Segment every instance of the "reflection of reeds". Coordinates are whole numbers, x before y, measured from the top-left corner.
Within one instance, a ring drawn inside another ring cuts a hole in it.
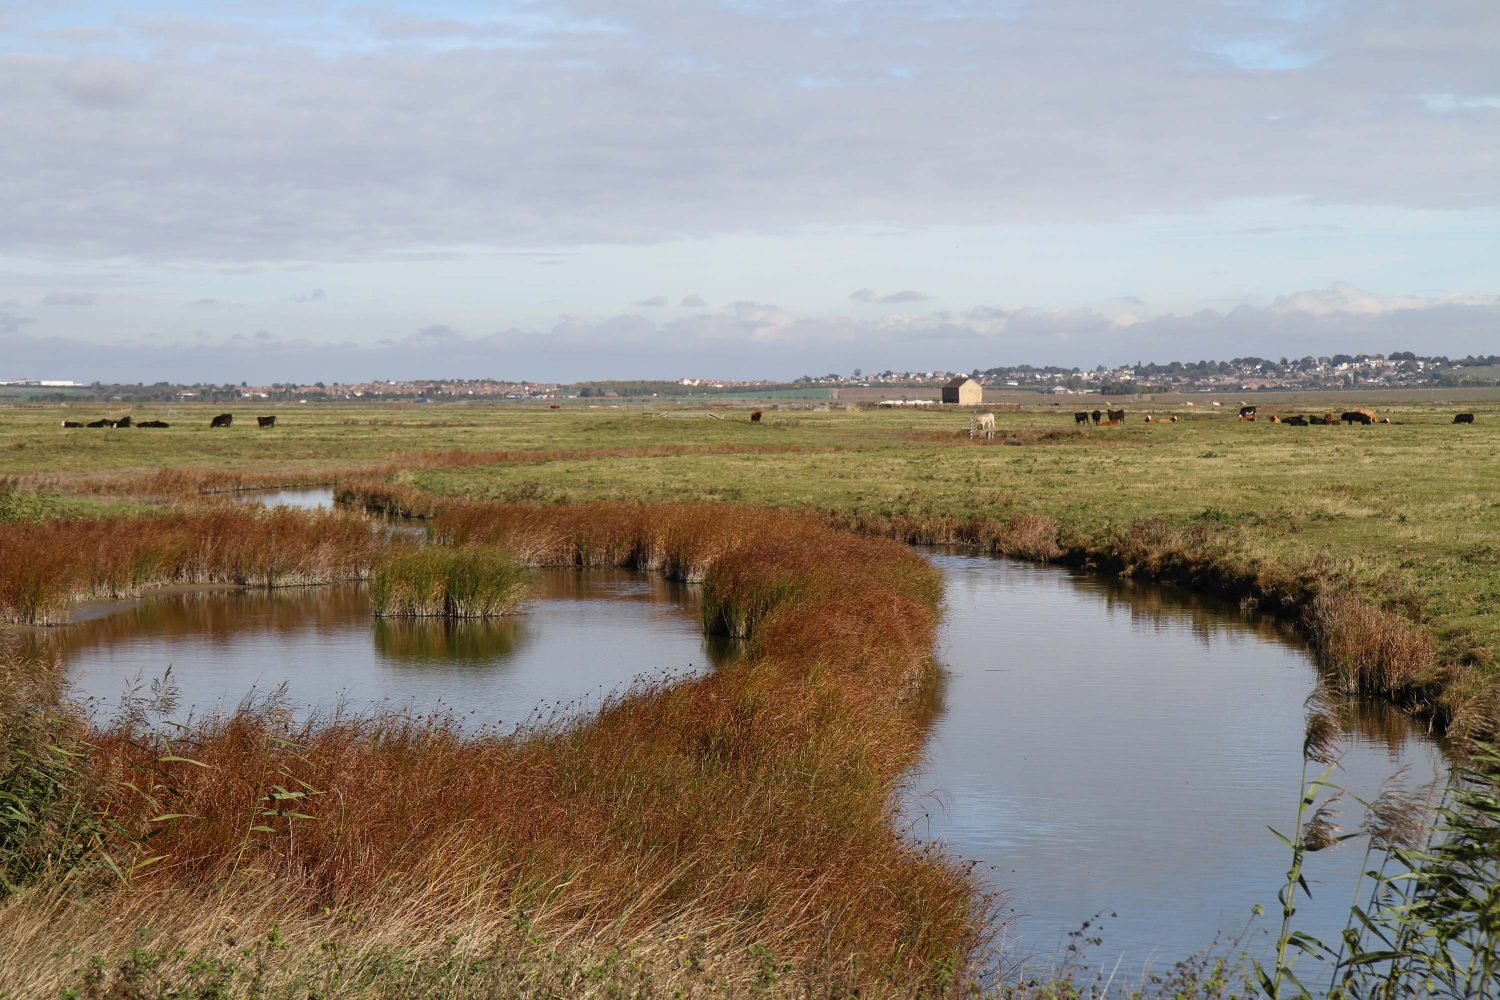
[[[69,607],[80,600],[133,596],[153,584],[226,583],[266,587],[303,585],[359,578],[367,575],[379,543],[365,522],[336,514],[249,508],[123,519],[52,520],[34,524],[0,523],[0,620],[29,624],[50,624],[64,617]]]
[[[513,558],[500,551],[475,546],[396,549],[379,560],[371,582],[371,608],[376,617],[490,618],[510,614],[517,609],[526,595],[526,572]]]
[[[519,619],[462,620],[422,618],[402,619],[381,618],[374,623],[374,646],[384,659],[397,663],[462,663],[485,664],[511,655],[521,647],[525,637]]]
[[[716,951],[727,944],[796,962],[811,982],[920,984],[973,954],[983,907],[962,867],[906,841],[890,821],[893,789],[919,752],[941,593],[940,577],[924,558],[897,544],[847,535],[807,517],[709,504],[537,506],[467,504],[440,512],[438,533],[457,544],[519,551],[535,564],[655,566],[674,575],[703,577],[707,620],[751,637],[745,656],[707,676],[639,687],[586,719],[541,723],[516,734],[462,734],[454,724],[393,716],[329,722],[296,730],[254,711],[199,723],[187,733],[116,729],[95,734],[92,770],[131,779],[108,784],[99,805],[113,819],[112,857],[144,890],[120,889],[101,906],[149,898],[180,908],[224,885],[273,884],[289,922],[331,911],[358,913],[363,927],[412,898],[425,901],[431,936],[444,936],[460,914],[524,913],[529,931],[560,947],[579,932],[656,945],[687,929]],[[136,945],[125,937],[93,946],[108,954]]]

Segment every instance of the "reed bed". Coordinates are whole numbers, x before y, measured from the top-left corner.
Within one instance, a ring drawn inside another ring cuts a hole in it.
[[[367,577],[381,544],[366,522],[340,514],[248,508],[120,519],[49,520],[36,523],[0,522],[0,621],[29,625],[54,624],[65,620],[70,609],[81,600],[133,597],[151,585],[224,583],[264,587],[307,585]]]
[[[527,595],[526,572],[515,560],[503,552],[476,546],[452,547],[395,550],[380,559],[373,574],[370,590],[372,611],[378,617],[417,618],[492,618],[514,613]]]
[[[710,675],[672,685],[643,684],[581,723],[540,720],[518,732],[463,734],[446,721],[387,716],[290,727],[283,713],[247,710],[180,730],[125,722],[93,734],[87,767],[98,783],[90,813],[109,817],[108,855],[124,884],[98,884],[90,906],[137,906],[142,924],[166,927],[229,886],[252,884],[287,890],[278,904],[290,922],[328,913],[374,919],[399,901],[421,896],[432,915],[408,932],[427,947],[476,911],[492,923],[519,919],[550,949],[575,941],[666,945],[685,929],[701,928],[709,953],[738,954],[751,979],[788,966],[837,988],[920,989],[965,968],[985,944],[986,901],[962,867],[937,850],[911,844],[894,827],[895,788],[920,751],[926,716],[920,695],[938,676],[931,652],[940,613],[941,579],[925,560],[896,543],[839,532],[813,518],[712,504],[540,506],[455,504],[438,511],[437,534],[458,546],[502,551],[531,564],[648,567],[705,583],[707,625],[749,636],[748,655]],[[98,947],[112,962],[128,951],[129,927]],[[80,974],[88,957],[53,958],[63,973]]]

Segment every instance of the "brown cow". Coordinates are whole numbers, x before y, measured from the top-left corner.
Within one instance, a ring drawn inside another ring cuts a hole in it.
[[[233,414],[225,413],[214,416],[211,420],[211,428],[225,428],[232,427]]]
[[[1250,414],[1242,413],[1238,419],[1242,422],[1255,422],[1257,418],[1255,413],[1251,412]]]
[[[1453,424],[1469,424],[1471,425],[1475,423],[1475,415],[1471,412],[1469,413],[1461,413],[1454,416]]]
[[[258,428],[274,428],[276,425],[276,415],[269,416],[257,416]]]
[[[1123,408],[1118,410],[1108,410],[1106,415],[1108,420],[1114,423],[1119,423],[1125,420],[1126,412]]]
[[[751,413],[750,420],[753,423],[760,423],[762,419],[762,411],[756,410]]]

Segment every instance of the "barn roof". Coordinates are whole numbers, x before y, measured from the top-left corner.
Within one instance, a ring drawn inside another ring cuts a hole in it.
[[[968,382],[973,381],[971,376],[957,376],[945,384],[944,388],[958,388]]]

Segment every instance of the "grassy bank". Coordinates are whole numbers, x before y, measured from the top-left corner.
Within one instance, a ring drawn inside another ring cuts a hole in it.
[[[76,808],[83,815],[104,817],[109,861],[74,862],[70,893],[31,871],[32,886],[0,906],[0,992],[30,983],[69,983],[89,974],[89,954],[35,948],[46,927],[92,913],[89,949],[105,957],[106,981],[118,983],[143,925],[153,929],[150,948],[183,982],[194,964],[235,955],[196,915],[227,909],[234,926],[319,927],[346,920],[351,948],[362,927],[396,925],[407,956],[514,948],[518,921],[535,937],[536,976],[587,968],[610,951],[647,955],[652,974],[694,977],[693,962],[746,988],[790,962],[802,982],[899,987],[942,981],[979,949],[984,905],[960,865],[907,842],[892,825],[893,788],[921,747],[940,591],[936,571],[900,545],[839,532],[812,518],[711,505],[461,505],[439,519],[439,531],[458,544],[506,551],[535,565],[635,566],[704,581],[713,625],[749,636],[750,654],[713,674],[669,687],[641,687],[580,726],[464,736],[446,722],[388,717],[291,728],[273,710],[205,721],[186,731],[126,723],[92,734]],[[309,955],[270,972],[282,986],[322,969]],[[361,947],[379,952],[394,942],[378,935]],[[848,566],[861,567],[861,586],[849,587]],[[466,946],[442,944],[456,931]]]
[[[29,625],[59,623],[81,601],[135,596],[152,585],[225,583],[268,587],[312,584],[366,577],[380,543],[365,521],[337,514],[263,509],[247,506],[210,512],[157,514],[119,518],[51,518],[38,521],[0,521],[0,621]]]

